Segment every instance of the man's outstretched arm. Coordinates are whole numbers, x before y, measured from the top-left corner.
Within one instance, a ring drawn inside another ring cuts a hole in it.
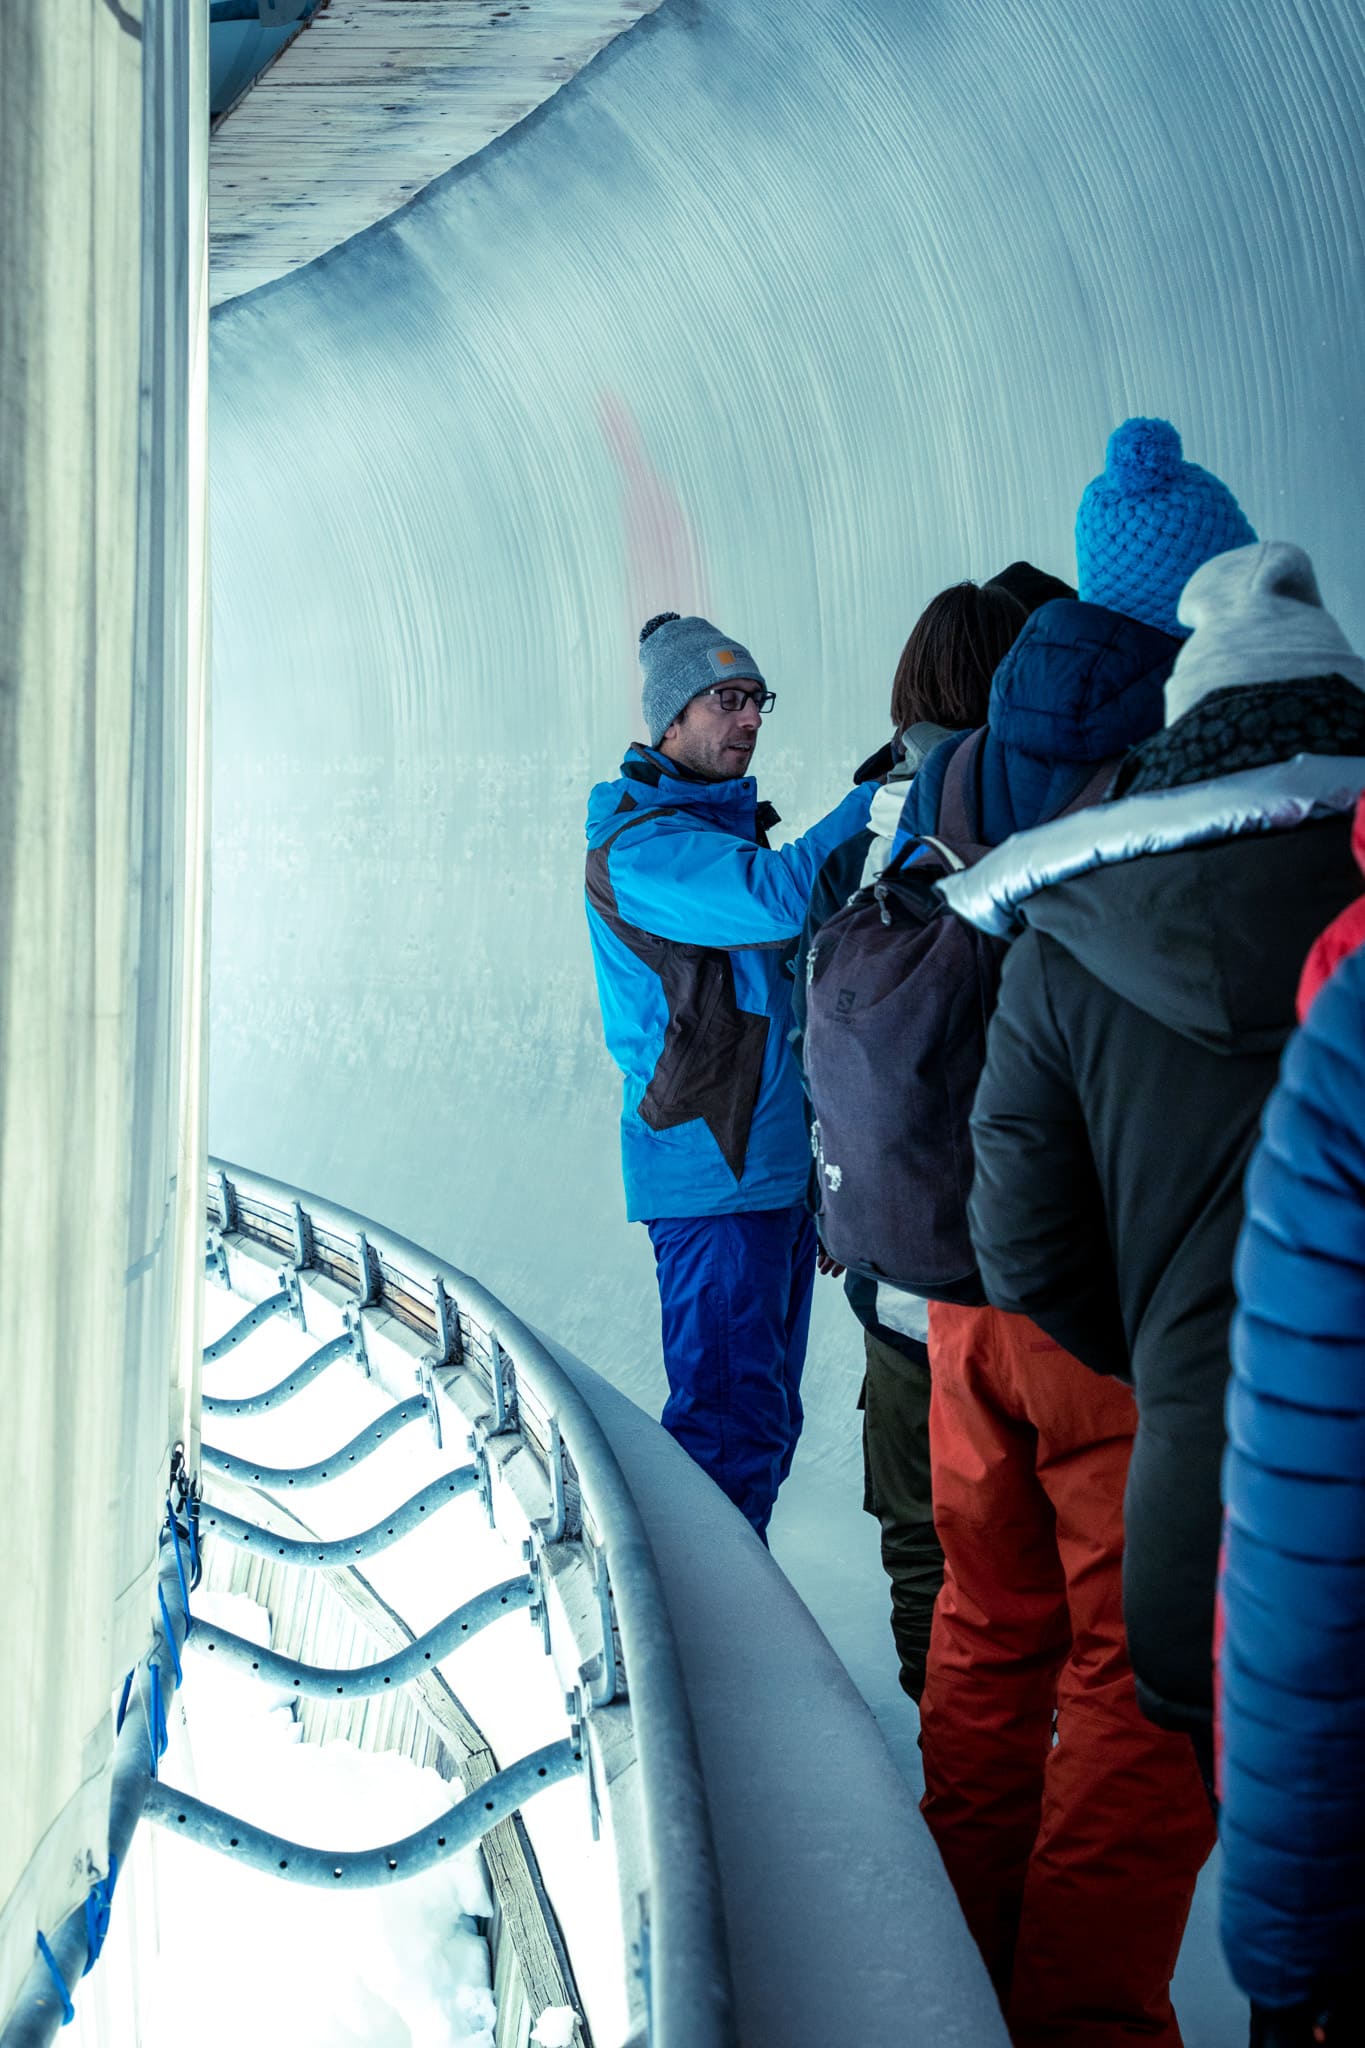
[[[660,938],[727,949],[773,944],[795,937],[803,925],[816,877],[831,849],[865,828],[875,786],[869,784],[852,790],[839,805],[801,837],[778,849],[767,849],[727,834],[695,826],[683,815],[660,816],[645,828],[623,831],[610,849],[608,871],[620,915],[632,924]]]

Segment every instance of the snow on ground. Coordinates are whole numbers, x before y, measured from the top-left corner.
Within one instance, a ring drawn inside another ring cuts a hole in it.
[[[591,1841],[586,1785],[573,1779],[538,1793],[522,1814],[599,2037],[608,2042],[627,2033],[626,1971],[614,1850],[608,1836]],[[463,1645],[439,1667],[503,1765],[568,1733],[563,1687],[543,1649],[540,1628],[518,1609]],[[470,1493],[451,1504],[392,1547],[365,1561],[365,1576],[418,1634],[475,1594],[525,1571],[518,1541],[490,1528],[477,1495]],[[391,1404],[391,1398],[349,1361],[341,1361],[290,1402],[261,1416],[242,1418],[218,1415],[205,1418],[205,1434],[228,1451],[247,1451],[274,1465],[305,1464],[347,1441]],[[423,1424],[416,1423],[396,1436],[362,1465],[290,1503],[312,1528],[329,1538],[368,1526],[439,1474],[468,1459],[458,1438],[439,1453]],[[322,1339],[278,1318],[205,1373],[205,1391],[223,1395],[264,1390],[317,1348]],[[205,1341],[209,1342],[244,1311],[241,1302],[212,1287],[207,1290]]]
[[[576,2017],[573,2008],[565,2006],[553,2006],[541,2013],[531,2032],[531,2040],[541,2048],[570,2048]]]
[[[196,2009],[195,2035],[202,2048],[240,2048],[268,2014],[271,2039],[311,2048],[492,2048],[494,2012],[487,1945],[471,1922],[492,1909],[477,1851],[470,1850],[397,1886],[337,1893],[276,1881],[162,1832],[157,1842],[163,1943],[156,1998],[171,2031],[177,2014]],[[462,1789],[397,1755],[359,1750],[342,1741],[307,1745],[285,1695],[197,1650],[193,1633],[185,1648],[185,1682],[162,1774],[198,1796],[286,1837],[319,1847],[377,1844],[407,1835],[448,1811]],[[193,1602],[200,1617],[265,1643],[270,1633],[266,1612],[244,1596],[201,1591]],[[206,1936],[218,1955],[212,1999],[203,1999]]]
[[[239,2048],[251,2039],[298,2048],[492,2048],[494,2015],[487,1944],[473,1922],[492,1911],[478,1853],[471,1849],[397,1886],[334,1893],[275,1880],[159,1828],[142,1825],[118,1887],[106,1966],[77,1992],[74,2048],[174,2048],[186,2039],[187,2022],[198,2048]],[[394,1754],[363,1752],[343,1742],[305,1744],[288,1695],[212,1657],[191,1635],[184,1648],[184,1683],[172,1706],[163,1778],[276,1833],[319,1847],[377,1844],[411,1833],[450,1809],[462,1788]],[[246,1596],[200,1590],[192,1603],[198,1617],[263,1643],[270,1642],[269,1615]],[[140,1948],[136,1980],[129,1981],[130,1948]]]
[[[117,1887],[109,1937],[98,1970],[77,1989],[73,2048],[181,2048],[188,2027],[199,2048],[278,2048],[492,2048],[494,2015],[487,1944],[472,1922],[492,1911],[482,1859],[474,1848],[402,1884],[344,1892],[286,1883],[144,1823]],[[459,1799],[461,1788],[395,1754],[303,1741],[291,1695],[201,1649],[192,1630],[184,1651],[184,1681],[172,1704],[162,1779],[276,1833],[320,1848],[375,1846],[417,1831]],[[592,1843],[585,1785],[571,1781],[540,1793],[522,1812],[587,1998],[595,1989],[598,2039],[624,2038],[626,2005],[616,1870],[609,1842]],[[561,1686],[524,1611],[499,1621],[438,1666],[505,1764],[568,1732]],[[461,1499],[365,1567],[374,1586],[419,1633],[474,1593],[524,1570],[519,1548],[489,1529],[476,1495]],[[346,1361],[281,1409],[256,1418],[205,1417],[207,1437],[277,1465],[304,1464],[348,1440],[392,1400]],[[420,1422],[398,1435],[360,1468],[290,1503],[324,1536],[364,1527],[464,1457],[463,1450],[439,1452]],[[277,1382],[322,1340],[277,1319],[206,1373],[206,1392],[255,1392]],[[190,1600],[194,1617],[268,1644],[270,1616],[249,1597],[200,1587]],[[214,1287],[207,1289],[205,1343],[232,1326],[247,1305]],[[559,2040],[560,2009],[541,2015],[545,2043]]]

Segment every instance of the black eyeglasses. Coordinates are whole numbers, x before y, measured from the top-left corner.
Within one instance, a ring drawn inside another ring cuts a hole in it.
[[[721,712],[728,715],[738,712],[745,704],[752,705],[762,714],[770,711],[776,701],[776,693],[766,688],[750,691],[733,686],[713,685],[699,693],[713,699]]]

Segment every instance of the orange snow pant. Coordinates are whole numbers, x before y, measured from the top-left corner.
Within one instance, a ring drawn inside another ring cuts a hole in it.
[[[935,1613],[921,1713],[925,1785],[923,1811],[1002,2001],[1017,2048],[1111,2048],[1137,2040],[1175,2048],[1182,2040],[1168,1993],[1198,1873],[1215,1841],[1214,1823],[1189,1738],[1156,1729],[1138,1709],[1122,1618],[1123,1493],[1137,1410],[1127,1387],[1089,1371],[1021,1315],[933,1303],[930,1308],[930,1442],[934,1511],[947,1569]]]

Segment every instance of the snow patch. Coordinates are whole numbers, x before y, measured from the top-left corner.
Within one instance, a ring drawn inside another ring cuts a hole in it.
[[[552,2006],[542,2012],[531,2033],[530,2040],[541,2048],[571,2048],[577,2017],[573,2008],[568,2006]]]
[[[398,1885],[335,1894],[274,1880],[161,1830],[143,1827],[133,1853],[153,1858],[160,1952],[144,1983],[139,2048],[170,2048],[184,2040],[185,2015],[192,2012],[196,2048],[240,2048],[243,2041],[290,2044],[290,2048],[493,2048],[495,2013],[486,1943],[472,1921],[492,1911],[481,1863],[473,1849]],[[185,1646],[185,1682],[172,1708],[165,1778],[257,1824],[315,1847],[379,1844],[420,1829],[462,1797],[461,1787],[390,1752],[363,1752],[342,1741],[305,1744],[288,1695],[223,1662],[203,1647],[209,1622],[268,1645],[270,1617],[247,1596],[202,1589],[193,1598],[197,1627]]]

